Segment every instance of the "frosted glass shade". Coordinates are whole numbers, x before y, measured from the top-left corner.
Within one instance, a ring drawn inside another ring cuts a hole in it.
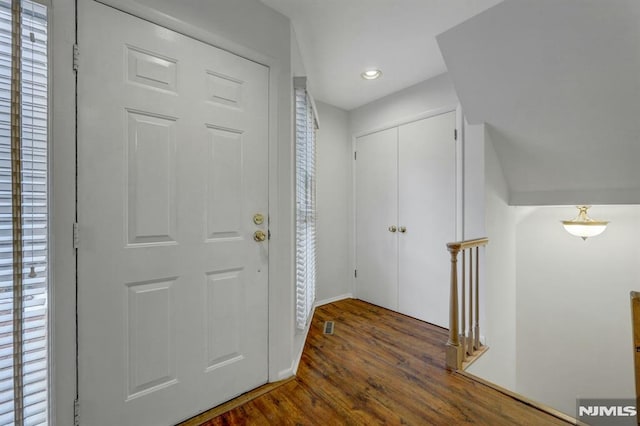
[[[584,240],[590,237],[594,237],[604,232],[609,222],[591,219],[587,214],[587,211],[590,206],[577,206],[579,213],[577,217],[571,220],[562,222],[565,229],[568,232],[572,235],[580,237]]]

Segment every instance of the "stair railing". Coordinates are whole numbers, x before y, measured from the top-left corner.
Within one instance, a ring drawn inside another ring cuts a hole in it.
[[[448,243],[447,248],[451,256],[450,308],[449,337],[446,347],[446,365],[448,369],[455,370],[465,369],[483,353],[488,349],[480,342],[479,311],[480,304],[479,297],[479,288],[480,278],[479,271],[480,247],[486,246],[489,241],[487,237],[477,239]],[[462,252],[460,270],[458,266],[458,256]]]

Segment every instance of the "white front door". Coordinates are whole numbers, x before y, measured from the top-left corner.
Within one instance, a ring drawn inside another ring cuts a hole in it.
[[[78,302],[79,392],[81,424],[94,426],[171,425],[267,382],[268,294],[268,241],[257,242],[252,238],[256,230],[267,232],[268,190],[268,68],[93,1],[82,0],[79,12],[80,64],[78,78],[78,218],[80,233],[78,256]],[[262,224],[253,223],[258,212],[266,217]]]

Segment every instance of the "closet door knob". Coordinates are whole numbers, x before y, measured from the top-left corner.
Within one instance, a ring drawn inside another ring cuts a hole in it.
[[[393,225],[389,227],[388,230],[393,233],[394,233],[398,230],[397,229],[395,225]]]
[[[401,226],[400,228],[399,226],[399,232],[404,233],[406,233],[407,230],[405,226]]]

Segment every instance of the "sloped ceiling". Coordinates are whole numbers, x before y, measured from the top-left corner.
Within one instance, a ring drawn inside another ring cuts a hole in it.
[[[438,75],[446,71],[435,36],[498,3],[503,0],[260,0],[291,19],[299,44],[314,98],[346,110],[352,109]],[[380,79],[373,81],[364,81],[359,75],[367,68],[379,68],[384,73]]]
[[[470,123],[486,122],[489,136],[496,148],[510,192],[510,204],[640,204],[640,0],[507,0],[436,37],[467,118]]]

